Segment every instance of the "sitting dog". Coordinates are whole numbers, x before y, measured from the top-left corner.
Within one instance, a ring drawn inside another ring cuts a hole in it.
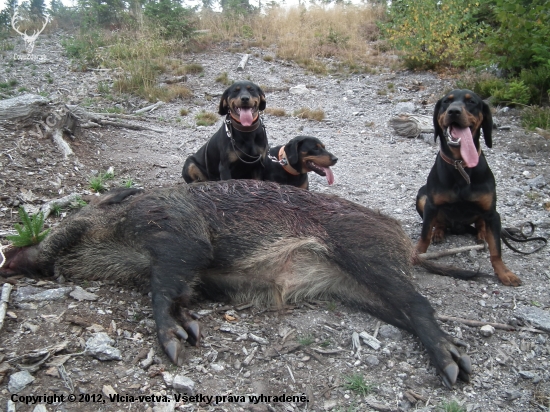
[[[441,274],[468,278],[478,273],[457,269],[445,268],[418,258],[410,240],[396,220],[344,199],[271,182],[233,180],[142,191],[135,189],[119,189],[100,197],[98,203],[86,207],[62,222],[39,245],[23,248],[11,248],[6,251],[0,275],[9,276],[19,273],[62,276],[81,281],[99,280],[150,286],[154,318],[161,347],[175,364],[182,365],[184,357],[184,341],[197,346],[201,337],[200,327],[189,307],[196,287],[211,298],[229,297],[236,301],[255,302],[265,307],[303,299],[337,299],[357,307],[417,336],[423,344],[446,386],[450,387],[460,378],[467,381],[471,370],[470,358],[457,348],[457,343],[440,329],[429,301],[416,291],[409,278],[413,262]]]
[[[338,159],[332,154],[326,150],[324,145],[318,138],[307,136],[297,136],[289,141],[287,144],[270,148],[264,171],[263,180],[273,181],[281,184],[285,184],[307,189],[309,188],[308,173],[312,171],[322,176],[325,176],[329,185],[333,185],[334,177],[330,167],[337,163]]]
[[[268,149],[268,139],[258,112],[265,110],[266,105],[265,95],[260,87],[250,81],[240,81],[234,83],[226,89],[221,98],[219,105],[219,114],[226,117],[222,126],[195,154],[188,157],[183,165],[182,176],[187,183],[215,180],[244,179],[261,179],[266,156]]]
[[[477,95],[469,90],[453,90],[437,102],[434,111],[433,120],[435,131],[435,139],[440,138],[440,151],[430,172],[426,184],[420,188],[416,201],[416,208],[423,220],[421,236],[417,246],[418,253],[424,253],[432,240],[437,242],[443,240],[445,231],[448,227],[454,233],[462,233],[474,223],[479,241],[486,241],[489,247],[492,266],[499,280],[505,285],[520,286],[521,280],[502,262],[500,237],[501,225],[500,216],[496,209],[496,182],[480,146],[480,135],[482,129],[486,147],[492,147],[492,117],[489,106]]]

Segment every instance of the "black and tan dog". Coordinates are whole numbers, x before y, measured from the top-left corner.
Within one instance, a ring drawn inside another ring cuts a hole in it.
[[[326,178],[329,185],[334,184],[334,176],[330,167],[336,164],[338,159],[331,153],[326,150],[324,145],[319,139],[309,136],[297,136],[289,141],[286,145],[277,146],[270,148],[264,171],[263,180],[273,181],[282,184],[286,184],[307,189],[309,188],[308,172],[314,172]]]
[[[121,189],[100,198],[97,204],[88,206],[64,221],[38,246],[8,249],[0,275],[10,276],[16,273],[43,275],[59,275],[79,281],[101,280],[150,286],[154,317],[161,346],[174,363],[183,364],[186,339],[192,345],[198,344],[201,337],[200,326],[188,308],[197,288],[211,298],[229,297],[237,301],[255,302],[265,307],[303,299],[337,299],[361,309],[417,336],[423,344],[446,385],[451,387],[458,378],[468,380],[471,369],[470,359],[459,350],[455,341],[440,329],[427,299],[417,292],[409,278],[413,262],[437,273],[467,278],[477,273],[444,267],[416,258],[412,243],[396,220],[338,197],[316,193],[286,185],[250,180],[233,180],[224,182],[212,182],[139,192],[135,189]]]
[[[479,241],[486,241],[489,247],[492,266],[498,278],[503,284],[517,286],[521,285],[521,280],[505,266],[502,260],[500,235],[501,231],[501,220],[496,208],[496,185],[495,180],[480,146],[481,129],[487,147],[492,147],[492,135],[493,123],[489,106],[477,95],[469,90],[453,90],[436,103],[433,118],[435,130],[435,139],[440,138],[440,152],[428,177],[427,184],[421,187],[417,195],[416,208],[423,220],[422,233],[416,249],[420,253],[424,253],[432,240],[436,242],[443,240],[446,228],[459,234],[470,229],[470,225],[474,223]]]
[[[226,89],[220,100],[218,113],[223,116],[227,116],[219,130],[193,155],[189,156],[185,161],[182,172],[182,176],[187,183],[216,180],[243,179],[261,179],[268,148],[268,140],[259,113],[265,109],[266,105],[265,95],[260,87],[250,81],[240,81],[234,83]]]

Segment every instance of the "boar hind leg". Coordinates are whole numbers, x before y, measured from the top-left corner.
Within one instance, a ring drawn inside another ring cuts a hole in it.
[[[191,241],[186,241],[174,235],[164,233],[153,237],[151,241],[156,245],[152,249],[154,258],[151,268],[151,286],[153,313],[156,324],[159,342],[171,361],[179,366],[183,365],[184,357],[184,341],[197,347],[201,336],[199,324],[188,310],[187,307],[192,295],[192,286],[197,281],[198,271],[211,261],[211,250],[208,243]]]
[[[375,280],[376,276],[368,276],[355,275],[349,284],[344,283],[340,284],[337,292],[341,299],[371,314],[388,323],[401,328],[417,336],[423,343],[435,367],[442,378],[445,385],[450,388],[455,384],[458,378],[468,382],[471,371],[471,363],[469,357],[460,351],[451,337],[441,330],[434,317],[434,311],[426,298],[419,294],[403,275],[386,272],[382,279]]]

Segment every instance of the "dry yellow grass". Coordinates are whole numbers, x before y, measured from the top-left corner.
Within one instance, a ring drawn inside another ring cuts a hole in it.
[[[265,113],[273,116],[282,117],[286,116],[286,112],[285,109],[281,108],[266,108],[265,111]]]
[[[325,114],[323,110],[319,109],[311,109],[303,107],[295,111],[294,110],[294,115],[298,117],[299,118],[312,120],[321,121],[325,118]]]
[[[208,29],[207,40],[214,42],[230,39],[244,40],[244,46],[276,47],[276,53],[279,58],[293,60],[317,73],[327,71],[319,65],[319,58],[333,57],[353,70],[365,70],[370,65],[381,64],[378,47],[371,43],[379,38],[376,23],[384,18],[384,7],[367,5],[359,6],[347,5],[343,6],[335,6],[329,9],[321,7],[310,7],[272,8],[264,15],[256,15],[236,17],[227,17],[221,14],[209,12],[202,12],[200,20],[200,29]]]

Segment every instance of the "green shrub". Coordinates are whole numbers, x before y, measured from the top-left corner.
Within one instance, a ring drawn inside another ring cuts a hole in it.
[[[407,67],[413,69],[430,69],[445,65],[457,67],[463,67],[469,65],[475,49],[474,45],[484,33],[484,25],[476,20],[472,12],[476,10],[476,2],[472,0],[447,0],[443,3],[432,0],[396,0],[391,3],[388,12],[388,22],[381,25],[383,34],[393,46],[404,53],[403,57]]]
[[[550,107],[545,107],[529,106],[522,111],[521,118],[522,122],[522,126],[530,130],[534,130],[536,128],[544,129],[545,130],[550,131]]]
[[[529,103],[531,95],[529,88],[523,81],[519,80],[512,80],[509,82],[507,82],[505,88],[497,88],[492,91],[492,104],[519,105],[525,105]]]
[[[493,12],[497,27],[487,34],[486,42],[487,46],[486,53],[489,61],[499,64],[499,68],[509,71],[514,75],[519,74],[522,69],[532,69],[541,65],[550,64],[550,14],[548,10],[548,0],[490,0],[493,5]]]
[[[186,39],[190,38],[195,29],[195,23],[193,19],[194,15],[192,9],[184,8],[179,2],[172,0],[151,0],[145,4],[144,14],[150,26],[159,31],[162,38]]]
[[[62,40],[61,43],[65,50],[66,55],[76,63],[79,70],[85,71],[88,66],[95,66],[99,65],[98,48],[105,45],[105,41],[98,31],[93,31],[91,32],[79,34],[72,38],[67,38]]]

